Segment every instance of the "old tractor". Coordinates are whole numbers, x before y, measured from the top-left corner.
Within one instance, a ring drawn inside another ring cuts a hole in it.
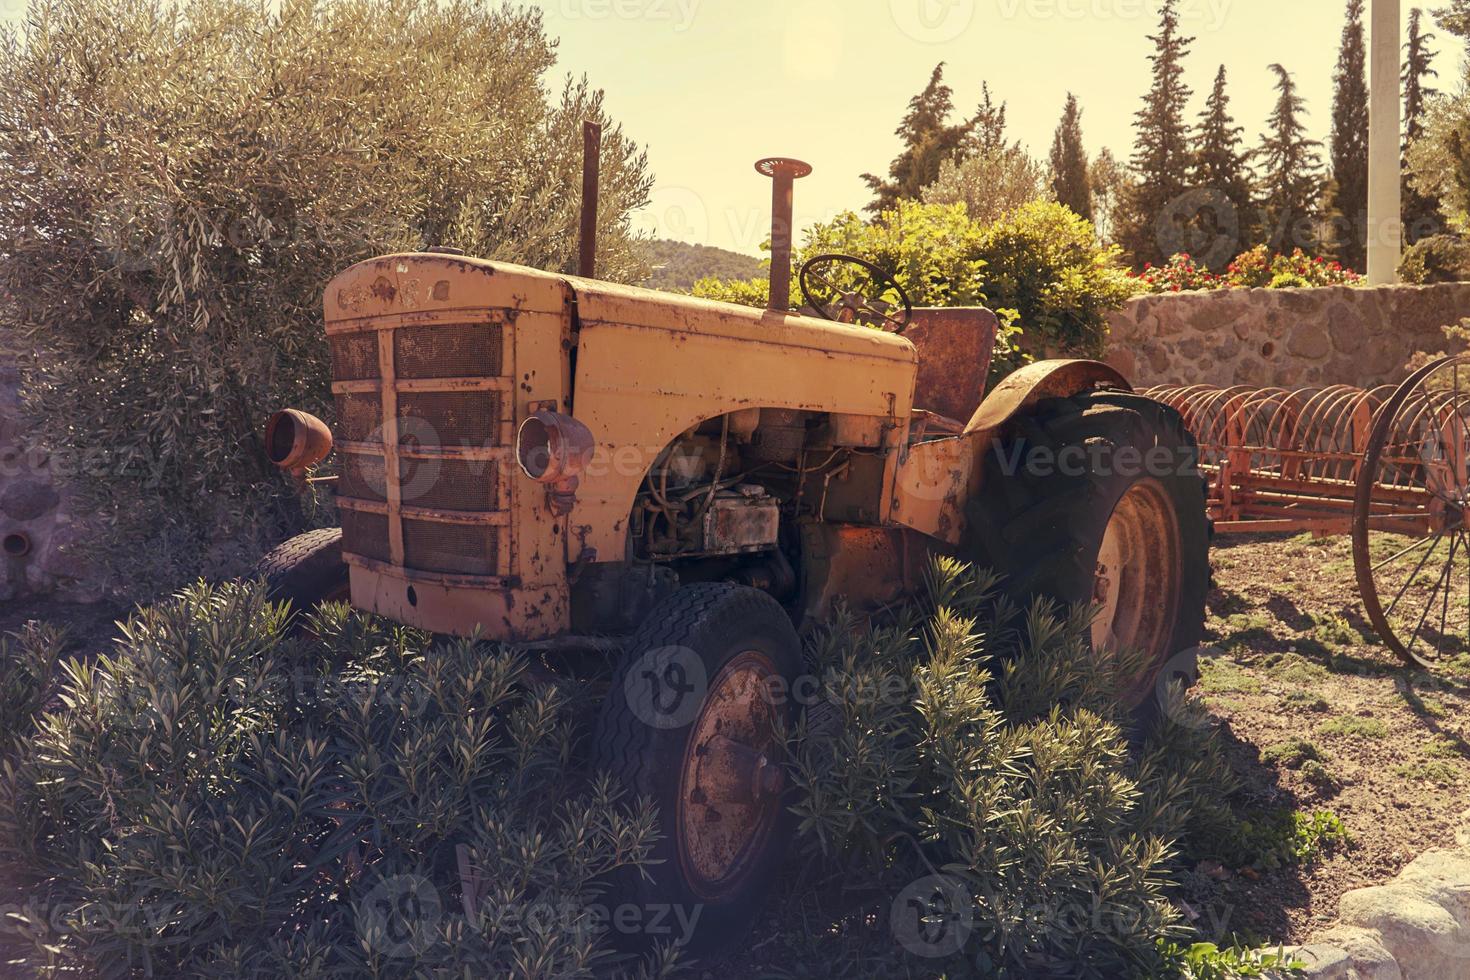
[[[1128,692],[1129,706],[1146,710],[1164,664],[1199,643],[1208,577],[1206,508],[1194,444],[1174,410],[1138,394],[1109,366],[1084,359],[1032,363],[984,394],[997,320],[987,309],[916,309],[887,272],[846,256],[822,256],[801,270],[808,312],[748,308],[482,260],[443,249],[367,260],[340,273],[324,291],[336,410],[335,432],[301,412],[281,412],[269,424],[266,447],[276,464],[299,473],[336,449],[341,528],[313,532],[281,546],[262,566],[276,594],[304,606],[329,598],[438,634],[481,637],[604,659],[611,677],[590,744],[597,764],[658,807],[664,834],[650,876],[628,884],[643,901],[701,906],[701,935],[730,935],[755,907],[780,863],[786,829],[780,732],[796,720],[803,628],[822,621],[839,599],[855,610],[882,608],[919,589],[931,555],[951,555],[1001,571],[1015,594],[1097,606],[1092,635],[1099,656],[1130,649],[1148,657]],[[805,167],[781,159],[760,165],[777,182],[772,297],[789,295],[790,183]]]

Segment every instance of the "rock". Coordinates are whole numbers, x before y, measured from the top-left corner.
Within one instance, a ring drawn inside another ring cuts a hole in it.
[[[1331,352],[1331,345],[1327,331],[1320,322],[1307,321],[1300,324],[1292,330],[1287,346],[1289,352],[1298,357],[1314,360],[1321,359]]]
[[[1414,884],[1397,880],[1391,884],[1360,889],[1344,894],[1340,902],[1339,913],[1342,924],[1356,926],[1378,932],[1383,948],[1391,952],[1406,980],[1470,976],[1470,934],[1450,912],[1432,900]]]
[[[1348,926],[1337,926],[1318,937],[1317,944],[1340,948],[1346,955],[1350,963],[1348,974],[1349,980],[1407,980],[1394,957],[1383,944],[1379,935],[1374,931]]]
[[[0,490],[0,510],[13,519],[21,521],[34,520],[54,510],[60,501],[59,493],[48,483],[34,478],[22,478],[6,483]]]
[[[1362,348],[1367,339],[1367,330],[1353,303],[1345,301],[1332,304],[1328,311],[1328,328],[1333,346],[1340,352],[1351,354]]]
[[[1345,950],[1339,947],[1324,943],[1317,943],[1296,948],[1288,947],[1285,951],[1287,956],[1302,965],[1303,969],[1298,976],[1311,980],[1351,980],[1352,960]]]

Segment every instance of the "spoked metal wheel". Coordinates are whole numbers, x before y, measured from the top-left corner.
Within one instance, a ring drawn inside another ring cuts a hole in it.
[[[1358,479],[1353,525],[1354,561],[1365,612],[1386,646],[1409,664],[1429,668],[1470,650],[1470,486],[1470,356],[1460,355],[1433,362],[1411,376],[1380,409]]]
[[[720,900],[739,888],[763,855],[765,842],[780,817],[785,781],[779,761],[779,712],[769,693],[779,673],[769,657],[757,650],[740,652],[715,678],[690,736],[682,770],[677,821],[679,858],[690,888],[705,899]]]
[[[1169,495],[1157,479],[1145,478],[1133,484],[1116,504],[1104,531],[1098,555],[1093,600],[1098,611],[1092,625],[1093,648],[1104,655],[1127,651],[1146,651],[1152,664],[1160,652],[1169,655],[1168,644],[1175,630],[1182,576],[1182,550],[1178,517]],[[1152,671],[1125,684],[1129,703],[1140,699],[1152,687]]]

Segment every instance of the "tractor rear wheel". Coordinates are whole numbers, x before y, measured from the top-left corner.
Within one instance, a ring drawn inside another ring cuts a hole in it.
[[[266,583],[268,596],[273,602],[288,602],[297,613],[306,613],[324,602],[347,601],[350,595],[348,567],[342,558],[342,533],[340,528],[324,528],[301,534],[284,542],[266,555],[256,565],[255,576]]]
[[[790,690],[800,669],[800,643],[786,613],[772,597],[755,589],[724,583],[684,586],[651,611],[616,668],[594,732],[593,767],[611,774],[630,799],[649,798],[657,807],[661,839],[653,846],[654,863],[641,872],[628,868],[615,882],[610,900],[621,909],[608,922],[630,924],[615,939],[633,947],[670,939],[705,951],[738,939],[761,904],[780,865],[790,831],[785,803],[782,732],[796,720]],[[691,935],[651,931],[656,918],[666,928],[698,923]]]
[[[1007,423],[984,452],[983,488],[971,503],[963,558],[1005,574],[1009,592],[1022,602],[1038,595],[1068,605],[1090,603],[1096,610],[1091,639],[1099,657],[1125,652],[1141,654],[1137,671],[1120,679],[1120,696],[1133,714],[1145,720],[1157,708],[1156,688],[1167,665],[1170,676],[1193,681],[1193,656],[1203,636],[1204,606],[1209,585],[1208,520],[1196,444],[1175,410],[1132,392],[1104,389],[1038,403],[1030,412]]]

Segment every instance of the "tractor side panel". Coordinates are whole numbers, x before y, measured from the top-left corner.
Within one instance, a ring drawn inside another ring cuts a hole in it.
[[[580,325],[573,414],[591,429],[597,440],[597,458],[583,479],[572,519],[574,557],[593,548],[598,562],[623,560],[626,550],[627,521],[643,479],[660,453],[681,434],[705,420],[752,408],[802,410],[877,419],[886,447],[898,447],[907,434],[915,375],[914,349],[908,342],[873,330],[611,286],[575,281]],[[897,465],[897,453],[889,453],[882,486],[891,486]],[[882,493],[875,521],[887,520],[888,494]]]

